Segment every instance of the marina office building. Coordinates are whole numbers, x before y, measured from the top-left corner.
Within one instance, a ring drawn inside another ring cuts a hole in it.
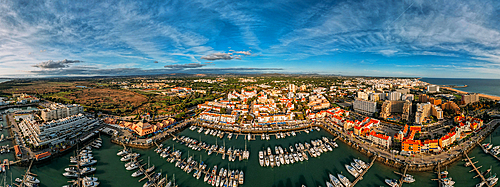
[[[41,124],[36,121],[32,115],[30,115],[25,119],[19,123],[19,127],[24,137],[28,136],[29,138],[28,142],[35,146],[48,145],[46,144],[55,145],[76,138],[84,132],[92,129],[99,124],[99,120],[95,119],[88,119],[85,115],[81,114],[74,115],[64,118],[47,122]]]

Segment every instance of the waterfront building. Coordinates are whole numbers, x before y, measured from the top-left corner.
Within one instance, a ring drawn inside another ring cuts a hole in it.
[[[389,148],[391,144],[391,137],[383,134],[379,134],[372,130],[369,134],[367,138],[368,139],[372,141],[374,143],[386,148]]]
[[[451,132],[447,134],[439,139],[439,146],[442,148],[444,148],[454,143],[456,139],[457,133],[455,132]]]
[[[366,115],[374,115],[372,114],[376,112],[376,102],[368,101],[367,101],[356,99],[353,104],[353,107],[355,111]]]
[[[91,119],[80,113],[81,114],[74,115],[64,118],[47,122],[41,124],[36,121],[32,115],[27,116],[23,121],[18,124],[19,127],[24,137],[29,137],[27,139],[29,143],[35,146],[47,145],[48,144],[52,145],[56,145],[75,138],[81,133],[92,129],[101,123],[96,119]]]
[[[81,106],[77,104],[67,104],[55,103],[50,105],[50,106],[46,108],[41,110],[41,118],[47,122],[48,121],[60,119],[75,115],[84,112],[84,108]]]
[[[421,141],[419,140],[406,139],[401,143],[402,147],[402,151],[404,151],[411,154],[417,154],[421,152],[421,148],[423,145]]]
[[[423,152],[440,152],[441,150],[440,146],[439,145],[439,140],[437,139],[433,139],[435,140],[424,140],[423,146],[421,150]]]
[[[175,119],[171,118],[155,123],[150,123],[146,121],[136,122],[138,123],[134,122],[121,121],[118,125],[124,128],[126,128],[134,132],[139,136],[145,136],[151,134],[167,127],[175,123]],[[113,121],[111,120],[104,120],[107,122]]]
[[[429,93],[433,93],[440,92],[440,87],[436,85],[428,85],[427,88],[427,92]]]
[[[462,96],[461,102],[464,106],[465,105],[472,103],[479,102],[479,95],[475,93],[473,94],[467,94]]]

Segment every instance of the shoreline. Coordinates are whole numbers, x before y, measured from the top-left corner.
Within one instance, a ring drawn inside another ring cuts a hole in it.
[[[492,100],[498,101],[500,100],[500,96],[489,95],[480,93],[477,93],[479,97],[480,97]],[[454,88],[446,87],[442,87],[442,89],[445,89],[451,91],[456,92],[460,94],[468,94],[469,92],[459,90]]]
[[[496,101],[500,101],[500,96],[490,95],[481,93],[477,93],[479,96],[480,97]],[[456,92],[460,94],[469,94],[469,92],[464,91],[449,87],[441,87],[441,89],[445,89],[451,91]],[[420,80],[420,81],[428,84],[432,84],[431,83]]]

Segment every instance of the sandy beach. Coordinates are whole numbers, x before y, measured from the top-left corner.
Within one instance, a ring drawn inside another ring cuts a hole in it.
[[[483,94],[478,93],[478,94],[480,97],[489,99],[497,101],[500,100],[500,97],[498,96],[494,96]],[[468,92],[463,91],[448,87],[442,87],[442,89],[446,89],[452,91],[462,94],[468,94]]]

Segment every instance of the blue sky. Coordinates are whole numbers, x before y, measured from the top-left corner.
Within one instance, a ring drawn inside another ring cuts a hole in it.
[[[476,0],[464,1],[402,0],[392,1],[362,0],[338,1],[288,1],[284,0],[246,1],[114,1],[100,0],[77,3],[73,1],[8,1],[0,4],[0,77],[32,77],[154,74],[175,73],[309,73],[349,75],[480,78],[500,78],[500,1]]]

